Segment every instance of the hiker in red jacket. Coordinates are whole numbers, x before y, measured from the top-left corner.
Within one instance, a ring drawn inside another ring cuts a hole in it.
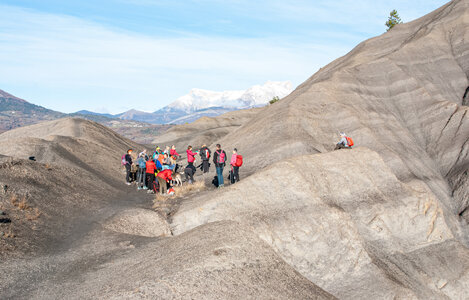
[[[231,167],[232,165],[231,175],[230,173],[231,183],[234,183],[239,181],[239,167],[241,166],[242,162],[242,156],[240,155],[238,155],[237,150],[238,149],[234,148],[230,163]]]
[[[158,173],[156,178],[157,178],[159,184],[159,188],[160,194],[165,194],[167,193],[168,183],[169,185],[172,179],[172,170],[168,169],[166,170],[164,170]]]
[[[186,150],[187,156],[187,160],[189,165],[193,165],[195,160],[195,155],[199,154],[197,153],[199,152],[192,152],[192,146],[189,145],[187,151]]]
[[[149,191],[148,191],[149,193],[153,192],[152,189],[153,183],[155,179],[156,164],[155,163],[153,160],[150,160],[146,162],[146,187],[148,187]]]

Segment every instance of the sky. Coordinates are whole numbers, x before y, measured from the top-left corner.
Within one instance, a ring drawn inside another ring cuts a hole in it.
[[[362,41],[384,33],[386,29],[384,24],[391,10],[396,8],[404,22],[409,22],[430,12],[448,2],[437,0],[313,0],[94,0],[0,0],[0,89],[38,105],[68,113],[84,109],[108,113],[119,113],[133,108],[145,111],[154,111],[165,106],[194,88],[218,91],[229,90],[242,90],[267,81],[291,81],[296,87],[331,61],[346,54]]]

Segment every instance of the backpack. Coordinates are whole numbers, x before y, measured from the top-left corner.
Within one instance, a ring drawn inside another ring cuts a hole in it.
[[[205,152],[206,159],[209,159],[210,155],[210,153],[208,149],[206,147]]]
[[[218,151],[217,150],[218,158],[217,160],[218,164],[224,164],[225,162],[225,154],[222,150],[220,152]]]
[[[156,167],[157,170],[162,170],[162,165],[160,161],[158,160],[155,161]]]
[[[121,159],[121,163],[122,165],[126,165],[128,163],[125,157],[127,155],[125,154],[123,155],[122,155]]]
[[[351,137],[346,137],[348,146],[350,147],[354,146],[354,143]]]
[[[236,157],[236,161],[235,166],[237,167],[241,167],[243,164],[243,157],[241,155],[237,155]]]

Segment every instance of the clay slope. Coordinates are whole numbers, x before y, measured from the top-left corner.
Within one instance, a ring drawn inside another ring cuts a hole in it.
[[[204,226],[177,237],[168,239],[138,239],[132,236],[118,236],[108,232],[95,232],[91,234],[92,238],[86,240],[72,251],[52,256],[49,260],[37,259],[33,261],[15,262],[8,261],[2,265],[2,271],[12,275],[7,278],[8,283],[0,292],[2,298],[53,299],[130,299],[137,298],[162,299],[334,299],[331,295],[325,292],[303,277],[280,258],[272,249],[249,230],[233,222],[219,222]],[[47,276],[29,272],[32,264],[37,269],[46,270]],[[36,279],[40,284],[29,285],[24,283],[23,277]],[[69,262],[70,256],[74,257],[75,261]],[[83,272],[77,274],[75,270]]]
[[[416,21],[398,26],[386,34],[364,42],[348,54],[325,67],[279,102],[262,110],[218,141],[227,149],[237,147],[245,159],[244,174],[254,174],[238,185],[212,197],[201,197],[183,204],[173,219],[173,231],[179,233],[206,223],[222,220],[235,220],[251,228],[297,270],[313,282],[338,298],[464,298],[468,280],[469,210],[469,184],[467,175],[469,164],[469,116],[465,93],[469,85],[469,0],[457,0]],[[357,145],[369,148],[330,153],[338,139],[338,131],[344,131],[354,138]],[[315,153],[319,155],[298,157]]]
[[[26,159],[30,156],[35,156],[38,162],[82,168],[103,178],[123,179],[120,161],[123,154],[130,148],[142,151],[143,147],[121,136],[104,126],[97,123],[79,118],[65,118],[41,123],[8,131],[0,135],[0,153],[8,156]]]
[[[0,152],[2,156],[0,162],[0,210],[6,211],[11,223],[0,225],[0,256],[21,255],[28,253],[49,251],[55,243],[61,243],[73,226],[74,220],[106,205],[111,200],[123,192],[124,177],[120,164],[121,155],[130,147],[138,147],[134,143],[119,136],[102,125],[81,119],[61,119],[12,130],[0,135]],[[37,161],[29,161],[28,156],[35,156]]]
[[[235,221],[251,229],[293,267],[311,281],[338,298],[345,299],[379,299],[442,298],[463,299],[469,287],[469,250],[455,237],[450,228],[456,221],[454,216],[446,214],[437,198],[422,181],[414,180],[406,183],[399,181],[377,153],[365,148],[323,154],[300,156],[277,163],[210,197],[202,196],[183,203],[173,220],[173,233],[179,234],[203,224],[227,220]]]
[[[192,145],[195,147],[199,147],[204,144],[209,145],[213,144],[231,132],[236,130],[249,121],[265,108],[254,108],[254,109],[234,111],[213,118],[203,117],[192,123],[176,126],[170,129],[162,135],[153,140],[153,144],[162,145],[176,145],[181,150],[187,149],[187,145]]]
[[[467,171],[469,164],[469,117],[467,103],[463,98],[469,86],[469,0],[455,0],[434,12],[416,21],[400,25],[387,33],[362,43],[347,55],[329,64],[309,79],[283,100],[258,112],[247,121],[242,120],[243,127],[231,128],[225,137],[217,140],[228,149],[237,147],[246,158],[244,170],[249,173],[287,157],[311,153],[324,153],[332,150],[340,131],[344,131],[355,139],[358,145],[365,146],[377,151],[401,181],[410,181],[416,179],[423,180],[451,212],[469,220],[468,200],[469,188]],[[179,139],[177,133],[182,127],[171,129],[173,141]],[[202,130],[200,138],[196,136],[191,139],[196,143],[206,139]],[[236,112],[230,115],[236,118]]]

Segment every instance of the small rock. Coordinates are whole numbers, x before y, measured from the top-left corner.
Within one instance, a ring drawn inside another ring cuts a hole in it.
[[[11,223],[11,219],[9,218],[0,218],[0,223]]]

